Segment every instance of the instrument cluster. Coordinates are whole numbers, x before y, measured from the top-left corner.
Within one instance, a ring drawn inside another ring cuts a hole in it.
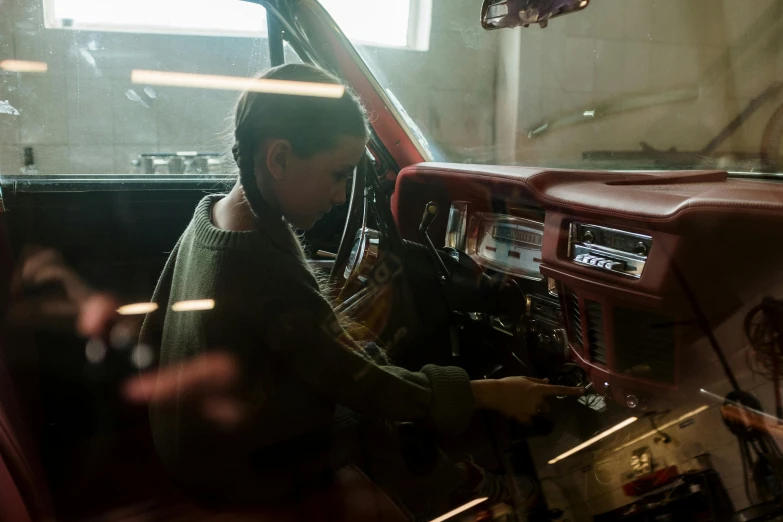
[[[479,265],[516,277],[537,281],[545,279],[540,272],[544,227],[543,222],[502,214],[482,212],[469,213],[467,202],[454,202],[451,207],[448,221],[445,246],[469,254]]]

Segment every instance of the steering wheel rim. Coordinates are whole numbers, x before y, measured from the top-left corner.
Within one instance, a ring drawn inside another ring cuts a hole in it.
[[[365,229],[367,208],[366,181],[368,167],[370,161],[369,154],[365,154],[355,172],[353,179],[349,208],[342,236],[329,278],[330,285],[336,289],[341,288],[343,284],[339,284],[346,265],[349,259],[357,231]]]

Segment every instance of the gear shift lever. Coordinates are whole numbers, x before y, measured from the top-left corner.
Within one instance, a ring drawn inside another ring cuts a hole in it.
[[[439,205],[432,201],[426,204],[422,220],[419,226],[419,234],[422,241],[430,254],[435,260],[436,268],[440,274],[442,283],[447,281],[452,277],[431,240],[428,234],[428,230],[431,225],[439,213]]]

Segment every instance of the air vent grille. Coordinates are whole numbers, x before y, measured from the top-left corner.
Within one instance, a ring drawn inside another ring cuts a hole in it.
[[[607,364],[605,335],[604,334],[603,311],[603,304],[589,300],[585,300],[586,313],[587,315],[586,320],[588,331],[589,351],[590,359],[594,362],[606,366]]]
[[[571,336],[570,340],[572,343],[581,347],[583,346],[583,340],[581,324],[581,319],[578,298],[574,291],[570,289],[566,289],[565,298],[567,310],[567,317],[569,325],[569,335]]]
[[[668,383],[675,383],[675,335],[673,318],[648,312],[617,307],[614,311],[615,353],[618,371],[630,375]]]

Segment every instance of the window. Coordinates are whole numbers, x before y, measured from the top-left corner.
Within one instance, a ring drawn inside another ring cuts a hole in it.
[[[56,28],[145,33],[190,34],[257,37],[266,34],[265,10],[260,10],[257,5],[239,0],[136,0],[129,2],[86,0],[43,0],[46,28]],[[428,50],[432,7],[431,0],[320,0],[352,41],[369,45]]]
[[[429,48],[432,5],[431,0],[320,0],[321,4],[326,8],[348,37],[355,43],[388,47],[408,48],[425,51]]]

